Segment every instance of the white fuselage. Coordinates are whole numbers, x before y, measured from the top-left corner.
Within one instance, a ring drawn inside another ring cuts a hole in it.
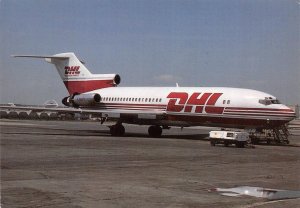
[[[283,104],[279,104],[277,100],[274,96],[255,90],[235,88],[207,87],[110,87],[92,91],[87,93],[97,93],[101,95],[102,100],[100,104],[94,106],[93,109],[104,110],[114,112],[116,110],[122,114],[139,114],[143,113],[160,115],[165,115],[161,123],[167,125],[192,126],[197,125],[249,128],[272,127],[281,125],[293,119],[295,115],[293,111]],[[266,104],[261,102],[265,100],[269,102]]]
[[[171,125],[186,126],[191,126],[200,125],[230,127],[247,128],[273,128],[282,125],[295,118],[295,113],[288,107],[279,103],[279,102],[274,96],[258,91],[248,89],[211,87],[115,87],[121,82],[119,74],[92,74],[79,60],[73,52],[62,53],[51,56],[27,55],[18,55],[14,57],[44,58],[48,62],[54,64],[64,83],[70,95],[70,96],[63,99],[63,103],[68,106],[80,107],[94,111],[100,114],[115,113],[120,114],[119,119],[119,123],[128,123],[147,124],[159,126],[167,126]]]

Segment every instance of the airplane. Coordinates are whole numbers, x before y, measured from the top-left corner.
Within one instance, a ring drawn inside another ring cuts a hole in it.
[[[285,105],[280,103],[278,99],[272,95],[259,91],[250,89],[219,87],[175,87],[119,87],[121,80],[120,74],[92,74],[76,56],[73,52],[67,52],[48,56],[32,55],[13,55],[13,57],[38,58],[44,59],[49,63],[54,64],[70,95],[62,99],[62,103],[71,108],[67,110],[63,109],[61,111],[97,113],[101,119],[101,123],[105,122],[108,118],[113,118],[118,121],[110,127],[110,133],[114,136],[123,136],[125,133],[124,123],[143,125],[149,125],[148,132],[151,137],[161,137],[163,129],[167,129],[173,126],[183,127],[198,126],[209,126],[227,128],[256,129],[270,129],[283,126],[288,122],[295,118],[295,112]]]

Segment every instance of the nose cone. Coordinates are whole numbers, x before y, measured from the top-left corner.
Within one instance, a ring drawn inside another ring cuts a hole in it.
[[[282,115],[282,116],[287,118],[288,121],[289,119],[289,121],[294,119],[296,118],[296,114],[295,110],[285,105],[283,105],[280,107],[280,111]]]

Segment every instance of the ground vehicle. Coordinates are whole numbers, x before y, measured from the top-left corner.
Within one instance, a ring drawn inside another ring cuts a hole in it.
[[[247,143],[249,140],[249,135],[247,132],[229,131],[210,131],[209,135],[210,143],[213,146],[215,146],[215,144],[223,143],[226,147],[227,146],[231,144],[235,144],[237,146],[235,147],[243,148]]]

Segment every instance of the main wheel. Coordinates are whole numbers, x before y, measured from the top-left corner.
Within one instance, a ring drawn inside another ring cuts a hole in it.
[[[125,129],[123,125],[121,124],[117,124],[110,127],[110,134],[113,136],[124,136],[125,132]]]
[[[245,144],[246,143],[242,142],[238,141],[237,143],[236,141],[236,145],[235,143],[236,147],[240,148],[244,148]]]
[[[150,126],[148,130],[149,135],[150,137],[154,137],[156,138],[161,137],[162,133],[162,128],[159,126]]]

